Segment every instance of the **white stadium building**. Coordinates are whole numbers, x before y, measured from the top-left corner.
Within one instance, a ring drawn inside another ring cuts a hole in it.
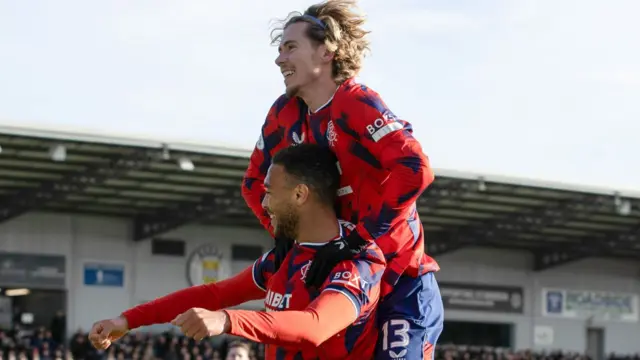
[[[18,311],[25,322],[48,325],[56,309],[67,313],[67,332],[86,329],[97,319],[118,315],[124,309],[184,287],[231,276],[248,265],[273,244],[240,196],[240,183],[250,155],[246,151],[23,129],[6,127],[0,129],[0,323],[11,324]],[[419,200],[418,207],[426,232],[427,250],[442,266],[438,275],[446,311],[446,326],[439,342],[523,349],[559,349],[589,353],[595,360],[610,352],[640,353],[640,195],[634,194],[441,170],[436,170],[437,179]],[[263,305],[259,302],[244,306],[259,309]]]

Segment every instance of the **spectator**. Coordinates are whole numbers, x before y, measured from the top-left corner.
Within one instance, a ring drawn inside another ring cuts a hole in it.
[[[66,338],[65,333],[66,335],[66,316],[62,310],[58,310],[53,318],[51,322],[51,332],[52,338],[56,343],[61,344],[65,343]]]
[[[264,345],[252,343],[238,338],[220,337],[197,343],[190,339],[168,332],[160,334],[151,334],[140,332],[129,334],[111,346],[107,351],[99,352],[90,346],[86,334],[80,330],[71,337],[67,348],[65,342],[60,343],[55,340],[54,331],[44,328],[30,330],[18,324],[12,330],[0,330],[0,360],[224,360],[263,360]],[[592,360],[587,356],[581,353],[553,351],[542,351],[536,352],[528,350],[514,351],[509,349],[476,346],[444,345],[436,347],[435,360]],[[640,360],[640,356],[611,353],[606,360]]]
[[[250,360],[250,354],[252,349],[251,349],[250,345],[244,342],[234,341],[228,347],[227,353],[226,360]]]
[[[88,356],[91,350],[91,346],[88,341],[87,335],[80,330],[75,335],[72,339],[69,345],[70,350],[74,360],[89,360]]]

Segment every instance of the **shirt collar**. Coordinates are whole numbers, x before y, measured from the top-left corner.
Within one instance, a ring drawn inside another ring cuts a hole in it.
[[[312,242],[305,242],[301,243],[296,241],[296,244],[300,246],[311,248],[318,248],[323,246],[333,241],[339,240],[339,239],[343,238],[343,229],[339,221],[338,224],[339,228],[339,232],[338,236],[331,240],[327,242],[318,243]]]

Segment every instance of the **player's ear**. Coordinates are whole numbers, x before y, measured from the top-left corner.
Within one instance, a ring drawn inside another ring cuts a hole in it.
[[[332,61],[334,57],[334,52],[329,51],[329,50],[325,44],[322,44],[318,46],[318,51],[320,55],[321,60],[326,63],[328,63]]]
[[[305,184],[298,184],[295,189],[294,192],[294,201],[299,205],[301,205],[306,202],[309,196],[309,187]]]

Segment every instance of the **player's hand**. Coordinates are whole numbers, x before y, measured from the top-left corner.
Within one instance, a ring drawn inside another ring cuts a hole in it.
[[[274,258],[274,263],[275,267],[274,271],[278,270],[282,264],[288,253],[293,247],[294,241],[290,239],[281,237],[275,237]]]
[[[226,312],[222,311],[211,311],[200,308],[192,308],[177,316],[171,323],[173,325],[180,328],[184,335],[199,341],[207,337],[219,335],[228,332],[230,328],[230,321]]]
[[[363,251],[367,245],[367,242],[359,236],[355,230],[345,238],[343,238],[328,243],[318,249],[310,266],[305,279],[305,283],[307,287],[314,287],[319,290],[327,278],[330,274],[334,267],[343,261],[350,260]]]
[[[88,336],[90,342],[96,349],[103,350],[107,349],[112,343],[112,342],[117,340],[124,336],[129,330],[127,320],[123,317],[116,318],[99,321],[93,324]]]

